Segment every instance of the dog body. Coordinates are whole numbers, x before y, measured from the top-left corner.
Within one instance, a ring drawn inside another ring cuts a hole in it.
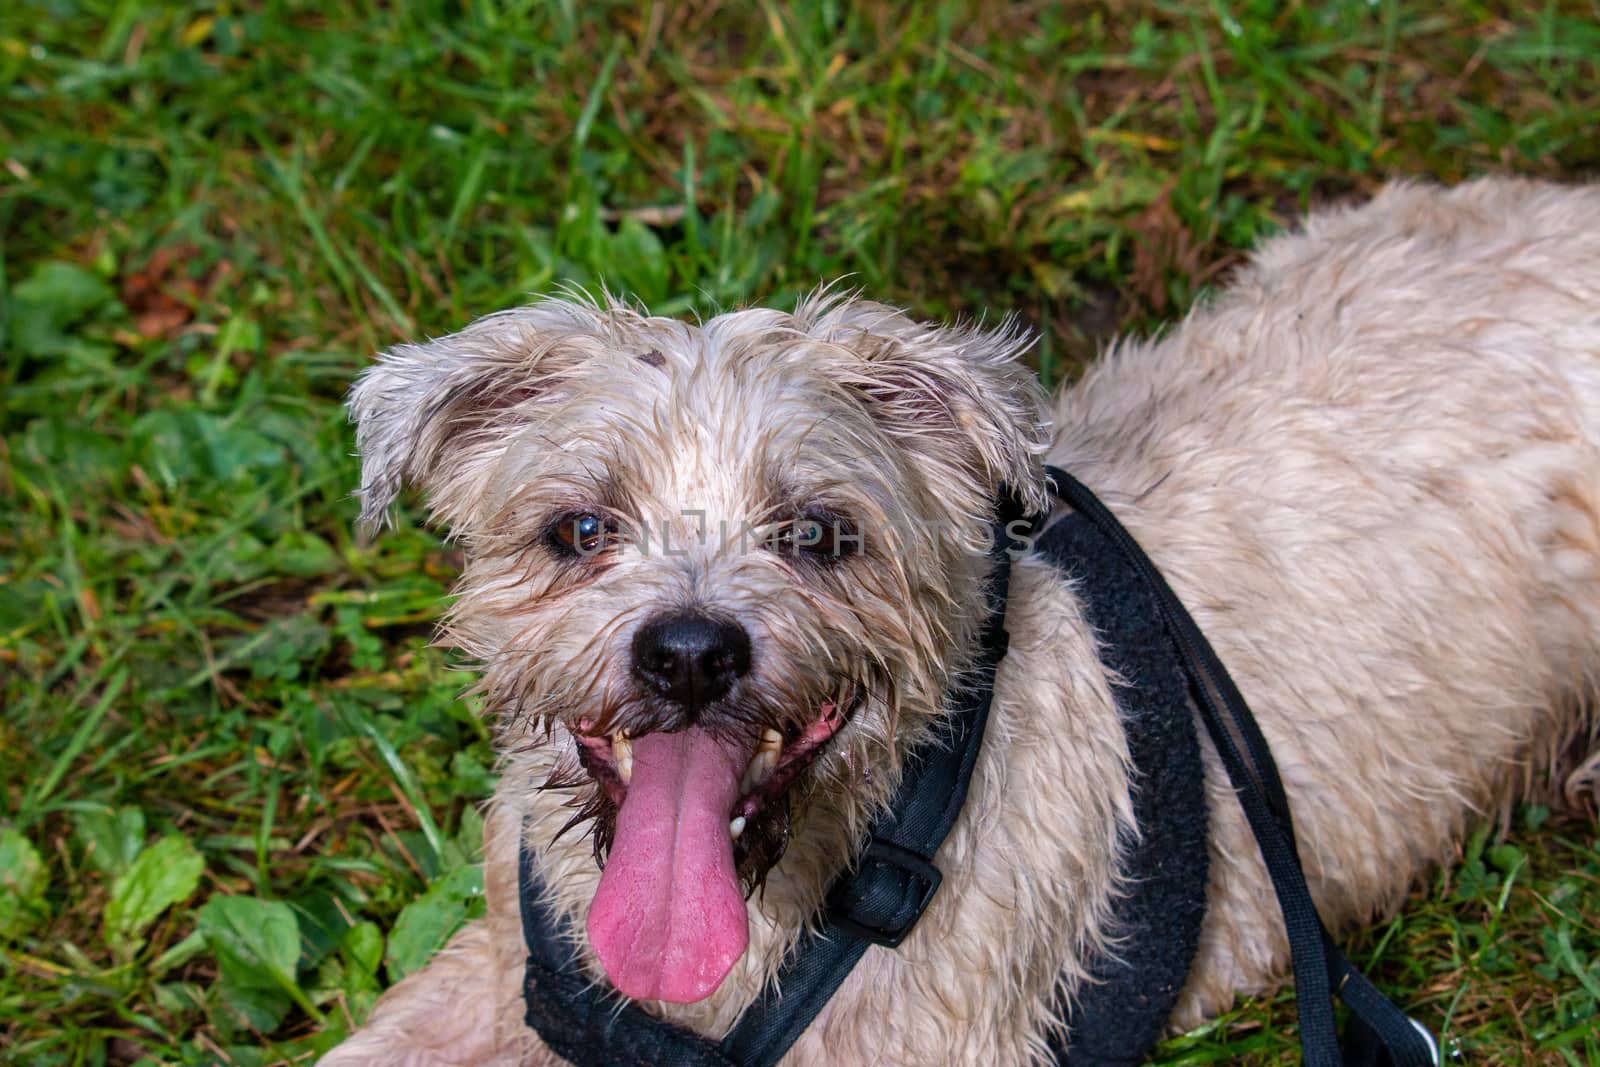
[[[1489,179],[1450,191],[1397,185],[1364,207],[1314,215],[1300,232],[1269,241],[1226,292],[1159,341],[1118,345],[1045,413],[1010,334],[922,327],[880,306],[827,298],[795,312],[739,311],[697,327],[555,301],[488,319],[434,345],[394,351],[355,390],[368,517],[381,516],[403,480],[429,488],[433,514],[462,540],[468,564],[447,633],[485,663],[484,694],[499,715],[505,770],[485,828],[487,912],[426,967],[394,988],[327,1064],[515,1064],[557,1062],[522,1021],[524,947],[517,898],[518,846],[529,842],[557,910],[570,919],[596,980],[672,991],[651,1008],[705,1035],[725,1034],[792,945],[895,785],[904,751],[922,739],[970,653],[987,563],[967,534],[1005,483],[1043,504],[1042,460],[1072,471],[1116,511],[1193,613],[1252,706],[1284,778],[1310,889],[1330,928],[1390,911],[1429,865],[1449,861],[1467,827],[1567,772],[1568,793],[1594,788],[1590,699],[1600,641],[1600,191]],[[870,949],[784,1062],[1018,1064],[1041,1060],[1058,1004],[1118,936],[1109,918],[1132,825],[1128,753],[1113,686],[1069,576],[1027,554],[1013,565],[1008,651],[967,803],[938,857],[944,884],[916,930],[897,950]],[[683,950],[700,969],[726,964],[721,982],[643,966],[604,924],[608,896],[654,881],[614,773],[633,751],[642,795],[646,738],[741,737],[758,755],[763,728],[808,738],[815,709],[844,717],[750,832],[790,812],[781,860],[763,837],[732,852],[748,897],[746,946],[729,961],[708,958],[725,926]],[[1189,1027],[1281,974],[1289,963],[1281,916],[1252,836],[1208,743],[1211,849],[1207,920],[1173,1026]],[[641,697],[640,630],[684,605],[708,605],[750,633],[747,671],[685,727],[660,691]],[[705,542],[705,524],[768,528],[785,513],[848,515],[864,547],[822,563]],[[589,511],[663,523],[683,554],[627,554],[598,534],[602,562],[561,556],[550,519],[589,521]],[[620,873],[605,887],[587,825],[557,839],[577,798]]]

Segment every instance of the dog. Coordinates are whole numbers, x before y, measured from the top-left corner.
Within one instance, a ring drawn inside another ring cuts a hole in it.
[[[985,614],[988,559],[976,544],[1002,491],[1038,512],[1050,506],[1042,464],[1064,467],[1100,494],[1164,572],[1248,698],[1283,775],[1310,890],[1331,929],[1393,911],[1422,873],[1450,860],[1469,827],[1531,794],[1588,801],[1600,776],[1590,704],[1600,663],[1600,190],[1487,178],[1454,188],[1392,184],[1364,206],[1324,210],[1262,245],[1224,291],[1156,340],[1118,342],[1050,404],[1019,358],[1030,342],[1023,329],[923,324],[879,303],[824,292],[793,311],[737,310],[695,325],[647,316],[613,300],[549,299],[481,319],[448,338],[390,350],[353,387],[364,522],[381,524],[404,485],[426,490],[431,518],[462,545],[465,564],[444,637],[482,663],[481,694],[495,714],[504,770],[485,825],[485,914],[386,996],[324,1064],[540,1064],[561,1062],[523,1022],[525,945],[518,905],[518,853],[526,845],[593,981],[691,1031],[724,1035],[795,944],[895,788],[906,758],[935,730]],[[1048,1039],[1098,954],[1117,952],[1114,910],[1135,825],[1129,753],[1108,668],[1072,577],[1024,552],[1015,562],[991,719],[963,811],[938,856],[944,885],[902,946],[870,950],[783,1061],[795,1064],[1022,1064],[1046,1061]],[[1209,879],[1197,952],[1168,1025],[1187,1029],[1285,973],[1289,946],[1260,854],[1208,741]]]

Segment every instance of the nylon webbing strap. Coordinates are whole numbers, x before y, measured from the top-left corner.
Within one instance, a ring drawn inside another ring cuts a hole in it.
[[[1034,555],[1058,568],[1071,585],[1107,672],[1130,763],[1129,797],[1136,834],[1119,849],[1124,890],[1113,899],[1107,927],[1114,947],[1085,955],[1086,977],[1057,998],[1067,1030],[1046,1034],[1054,1062],[1079,1067],[1138,1067],[1163,1036],[1198,952],[1206,914],[1211,813],[1208,809],[1200,725],[1193,711],[1188,679],[1154,593],[1115,541],[1087,517],[1073,512],[1052,523],[1034,542]],[[1039,709],[1038,715],[1075,714],[1075,709]]]
[[[1115,540],[1152,588],[1191,681],[1193,697],[1220,757],[1262,853],[1285,920],[1292,956],[1303,1060],[1307,1067],[1431,1067],[1437,1062],[1431,1039],[1360,974],[1332,941],[1318,916],[1298,857],[1289,806],[1274,761],[1247,704],[1206,639],[1157,568],[1122,525],[1092,493],[1064,470],[1046,467],[1059,498]],[[1349,1061],[1340,1051],[1332,1001],[1335,991],[1354,1013]]]

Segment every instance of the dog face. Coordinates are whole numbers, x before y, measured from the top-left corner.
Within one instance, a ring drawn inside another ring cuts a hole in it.
[[[819,818],[836,827],[841,858],[898,781],[898,755],[935,717],[986,607],[982,593],[993,501],[1003,483],[1042,504],[1040,395],[1034,377],[1016,362],[1019,332],[925,327],[881,305],[822,297],[789,314],[755,309],[720,316],[696,327],[611,306],[553,300],[487,317],[434,344],[397,347],[362,376],[350,399],[363,461],[363,521],[380,522],[404,482],[428,489],[432,516],[463,544],[466,566],[446,637],[484,663],[483,687],[506,749],[546,742],[564,749],[550,786],[574,789],[575,825],[587,826],[605,870],[588,917],[589,938],[614,985],[630,996],[691,1002],[710,995],[745,948],[745,896],[783,855],[793,820]]]

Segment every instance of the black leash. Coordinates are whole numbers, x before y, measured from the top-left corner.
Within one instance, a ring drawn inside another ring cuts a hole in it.
[[[1253,715],[1211,646],[1156,567],[1125,528],[1090,491],[1065,471],[1047,466],[1056,496],[1115,540],[1157,596],[1167,628],[1180,653],[1194,699],[1260,847],[1285,920],[1292,955],[1303,1062],[1308,1067],[1433,1067],[1439,1060],[1432,1038],[1394,1005],[1353,967],[1326,931],[1314,906],[1298,856],[1290,811],[1277,769]],[[1349,1048],[1341,1055],[1333,1010],[1335,993],[1352,1011]]]
[[[567,926],[544,903],[544,888],[525,844],[519,863],[522,917],[529,950],[525,987],[526,1019],[552,1050],[579,1067],[772,1067],[811,1023],[872,943],[895,948],[910,932],[936,892],[942,875],[932,861],[961,811],[989,715],[995,671],[1006,652],[1005,607],[1009,586],[1009,551],[1020,538],[1021,509],[1003,493],[993,539],[990,613],[982,630],[979,662],[953,697],[942,743],[923,746],[913,753],[889,812],[876,825],[855,869],[842,875],[830,889],[817,932],[806,936],[723,1041],[715,1042],[666,1022],[610,994],[583,973]],[[1304,1061],[1310,1067],[1430,1067],[1438,1062],[1430,1039],[1355,970],[1327,935],[1315,910],[1297,856],[1287,800],[1267,747],[1241,696],[1194,622],[1132,537],[1088,490],[1062,470],[1045,468],[1058,496],[1115,542],[1154,594],[1189,681],[1190,689],[1262,850],[1285,918],[1292,950]],[[1340,1055],[1332,1005],[1335,991],[1353,1011],[1348,1058]]]

